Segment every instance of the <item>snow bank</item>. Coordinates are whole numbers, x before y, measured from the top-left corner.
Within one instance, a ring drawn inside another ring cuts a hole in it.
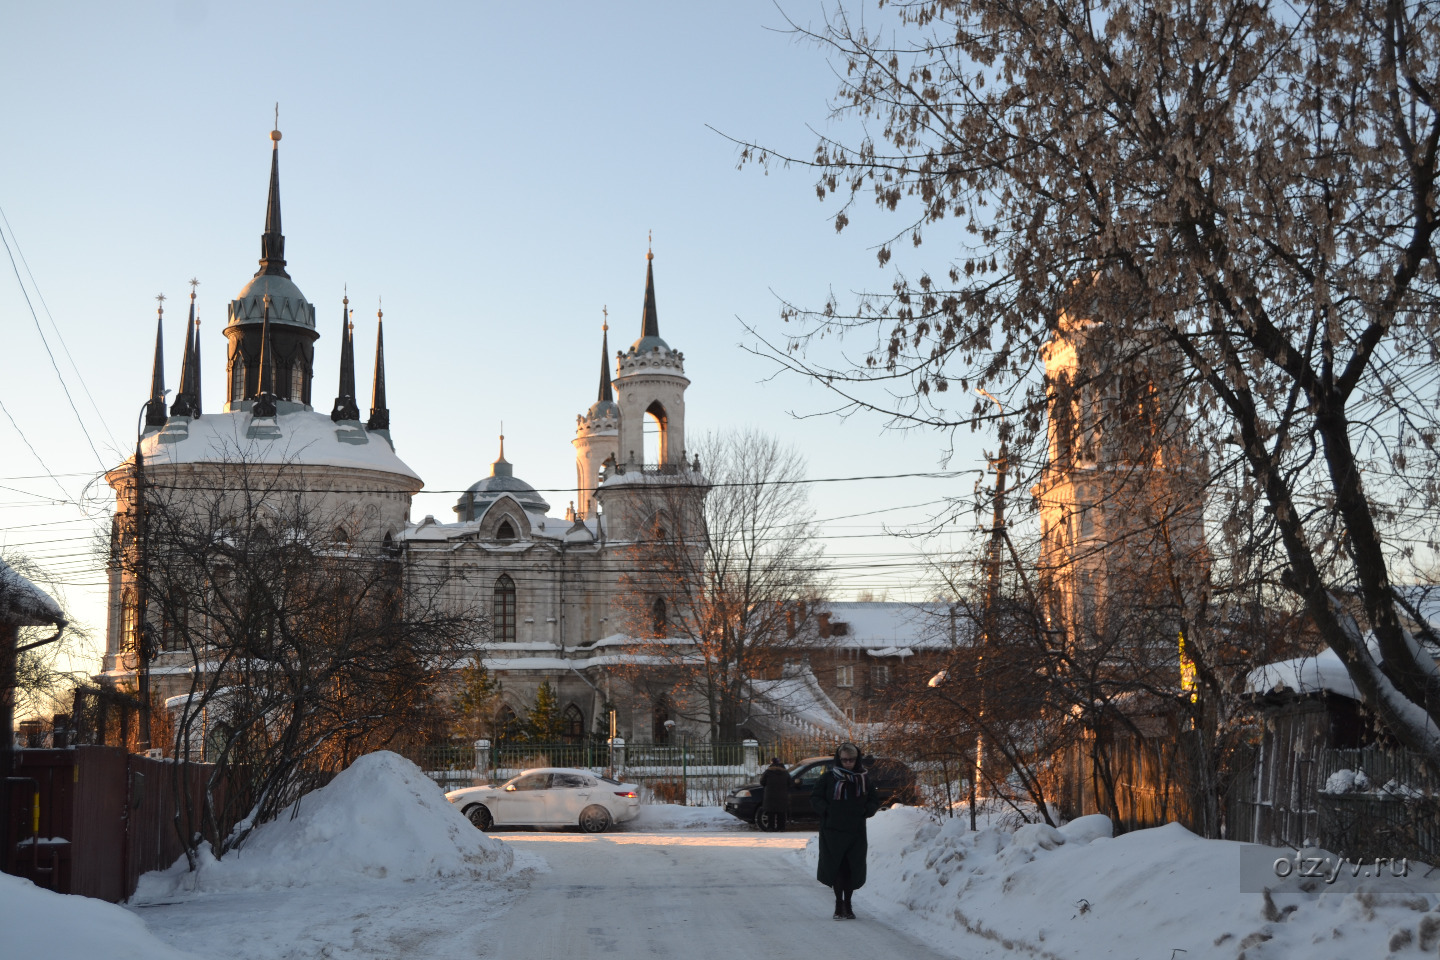
[[[726,812],[719,806],[684,806],[676,804],[646,804],[641,806],[639,814],[636,819],[621,825],[621,829],[628,829],[644,831],[686,829],[709,830],[753,830],[752,826]]]
[[[3,932],[4,955],[8,957],[75,958],[103,957],[107,960],[191,960],[192,955],[173,949],[151,934],[141,919],[118,906],[93,898],[58,894],[34,886],[29,880],[0,874],[0,928]]]
[[[1308,960],[1352,960],[1410,949],[1433,957],[1440,942],[1440,914],[1435,893],[1241,893],[1239,843],[1201,839],[1175,823],[1113,838],[1107,817],[1088,816],[1058,829],[1037,823],[1013,829],[994,825],[970,833],[967,818],[939,820],[916,808],[896,807],[870,820],[869,879],[856,904],[929,941],[942,951],[971,957],[1032,956],[1069,960],[1133,957],[1268,960],[1303,956]],[[818,847],[813,839],[801,854],[813,872]]]
[[[398,880],[450,877],[498,878],[512,869],[514,857],[509,845],[481,833],[445,800],[443,793],[418,767],[394,753],[383,751],[363,756],[325,787],[306,795],[276,820],[257,828],[241,847],[218,861],[206,854],[196,872],[190,873],[183,857],[170,869],[144,875],[132,903],[136,904],[165,899],[179,893],[327,884],[364,878]]]

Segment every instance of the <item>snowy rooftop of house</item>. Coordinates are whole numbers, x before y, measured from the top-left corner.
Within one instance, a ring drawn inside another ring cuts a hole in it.
[[[951,646],[951,630],[955,631],[954,643],[968,643],[968,628],[964,619],[956,619],[952,628],[949,605],[940,602],[912,603],[880,601],[829,602],[824,609],[829,613],[831,632],[828,645],[849,648],[864,648],[873,656],[905,656],[917,649],[932,649]]]
[[[1330,693],[1357,700],[1361,698],[1343,663],[1334,651],[1327,648],[1317,654],[1263,665],[1250,672],[1246,680],[1246,692],[1261,695],[1285,692],[1300,694]],[[1371,636],[1367,641],[1370,652],[1377,662],[1381,659],[1378,645]]]
[[[397,456],[388,439],[355,422],[336,423],[329,415],[297,408],[273,418],[256,418],[248,411],[209,413],[197,418],[172,417],[163,428],[146,436],[141,445],[147,465],[239,462],[274,465],[325,466],[385,472],[420,482],[418,475]]]
[[[58,604],[47,594],[0,559],[0,623],[22,626],[34,626],[65,623],[63,614]]]

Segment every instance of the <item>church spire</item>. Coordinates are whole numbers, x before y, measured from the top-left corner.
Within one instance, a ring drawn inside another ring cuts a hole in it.
[[[170,410],[172,415],[191,417],[198,414],[198,405],[196,377],[197,373],[197,365],[194,353],[197,338],[196,333],[195,300],[198,280],[191,280],[192,289],[179,384],[175,401]]]
[[[159,306],[157,310],[157,326],[150,395],[150,399],[146,405],[145,416],[146,427],[163,427],[167,419],[165,398],[163,344],[163,302],[165,298],[163,293],[156,296]]]
[[[273,389],[272,367],[274,362],[273,345],[271,341],[269,317],[272,300],[268,292],[263,297],[264,309],[262,323],[260,351],[259,390],[252,408],[253,416],[259,418],[271,418],[276,416],[277,410]]]
[[[377,340],[374,376],[372,387],[372,405],[366,426],[368,430],[389,430],[390,424],[386,397],[383,346],[383,310],[377,309]]]
[[[192,350],[193,380],[192,396],[193,404],[192,416],[197,417],[201,416],[203,411],[202,395],[203,396],[201,368],[201,338],[200,334],[201,320],[198,314],[195,319],[195,332]]]
[[[285,269],[284,240],[282,228],[278,168],[278,144],[282,136],[278,128],[278,102],[276,108],[276,129],[271,130],[272,150],[272,161],[265,227],[262,237],[262,255],[256,276],[268,275],[290,278]]]
[[[642,321],[642,338],[649,337],[659,337],[658,324],[653,275],[653,249],[647,247],[647,266],[646,285]]]
[[[608,355],[608,308],[603,310],[606,319],[602,326],[602,345],[599,386],[597,401],[608,402],[613,402],[613,395]]]
[[[332,421],[359,421],[359,413],[355,396],[356,392],[352,326],[348,304],[348,290],[343,299],[342,316],[342,334],[339,389],[331,415]]]

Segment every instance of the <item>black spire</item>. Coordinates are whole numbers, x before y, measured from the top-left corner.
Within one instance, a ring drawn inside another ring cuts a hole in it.
[[[659,337],[658,324],[658,316],[656,306],[653,276],[653,250],[647,250],[647,265],[646,288],[644,302],[642,322],[642,337]]]
[[[195,335],[192,349],[193,379],[192,397],[193,405],[192,417],[200,417],[203,411],[202,396],[203,397],[201,371],[201,340],[200,335],[201,319],[197,316],[195,320]]]
[[[164,295],[160,294],[156,298],[160,305],[157,311],[157,327],[150,396],[145,412],[145,423],[147,427],[163,427],[167,419],[165,398],[163,344],[163,305]]]
[[[370,430],[389,430],[390,423],[386,397],[383,348],[383,310],[377,310],[377,342],[373,384],[372,385],[372,405],[369,419],[365,427]]]
[[[192,290],[179,385],[175,401],[171,407],[171,415],[191,417],[197,414],[197,403],[195,378],[197,368],[194,353],[196,343],[195,292],[194,286],[199,281],[192,281]]]
[[[359,421],[359,413],[355,395],[355,372],[353,352],[353,339],[349,317],[348,294],[343,298],[342,317],[342,334],[339,389],[331,415],[332,421]]]
[[[602,325],[602,345],[598,399],[600,401],[613,402],[613,395],[611,379],[609,370],[608,349],[608,310],[607,313],[607,322]]]
[[[252,411],[253,416],[259,418],[272,418],[276,416],[277,411],[273,389],[273,380],[271,369],[274,361],[273,348],[270,337],[269,314],[271,299],[267,291],[263,299],[264,309],[262,321],[260,361],[259,391],[254,400]]]
[[[262,238],[262,255],[256,276],[269,275],[290,278],[285,269],[284,238],[282,231],[278,168],[278,146],[281,136],[278,126],[278,103],[276,109],[276,129],[271,131],[272,147],[272,160],[265,228]]]

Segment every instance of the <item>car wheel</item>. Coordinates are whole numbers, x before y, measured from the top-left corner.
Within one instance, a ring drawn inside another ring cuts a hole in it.
[[[610,813],[603,807],[596,805],[591,805],[582,811],[579,818],[579,828],[586,833],[602,833],[611,826],[612,820]]]
[[[464,814],[474,826],[483,831],[491,830],[494,822],[490,811],[484,805],[476,804],[465,809]]]

